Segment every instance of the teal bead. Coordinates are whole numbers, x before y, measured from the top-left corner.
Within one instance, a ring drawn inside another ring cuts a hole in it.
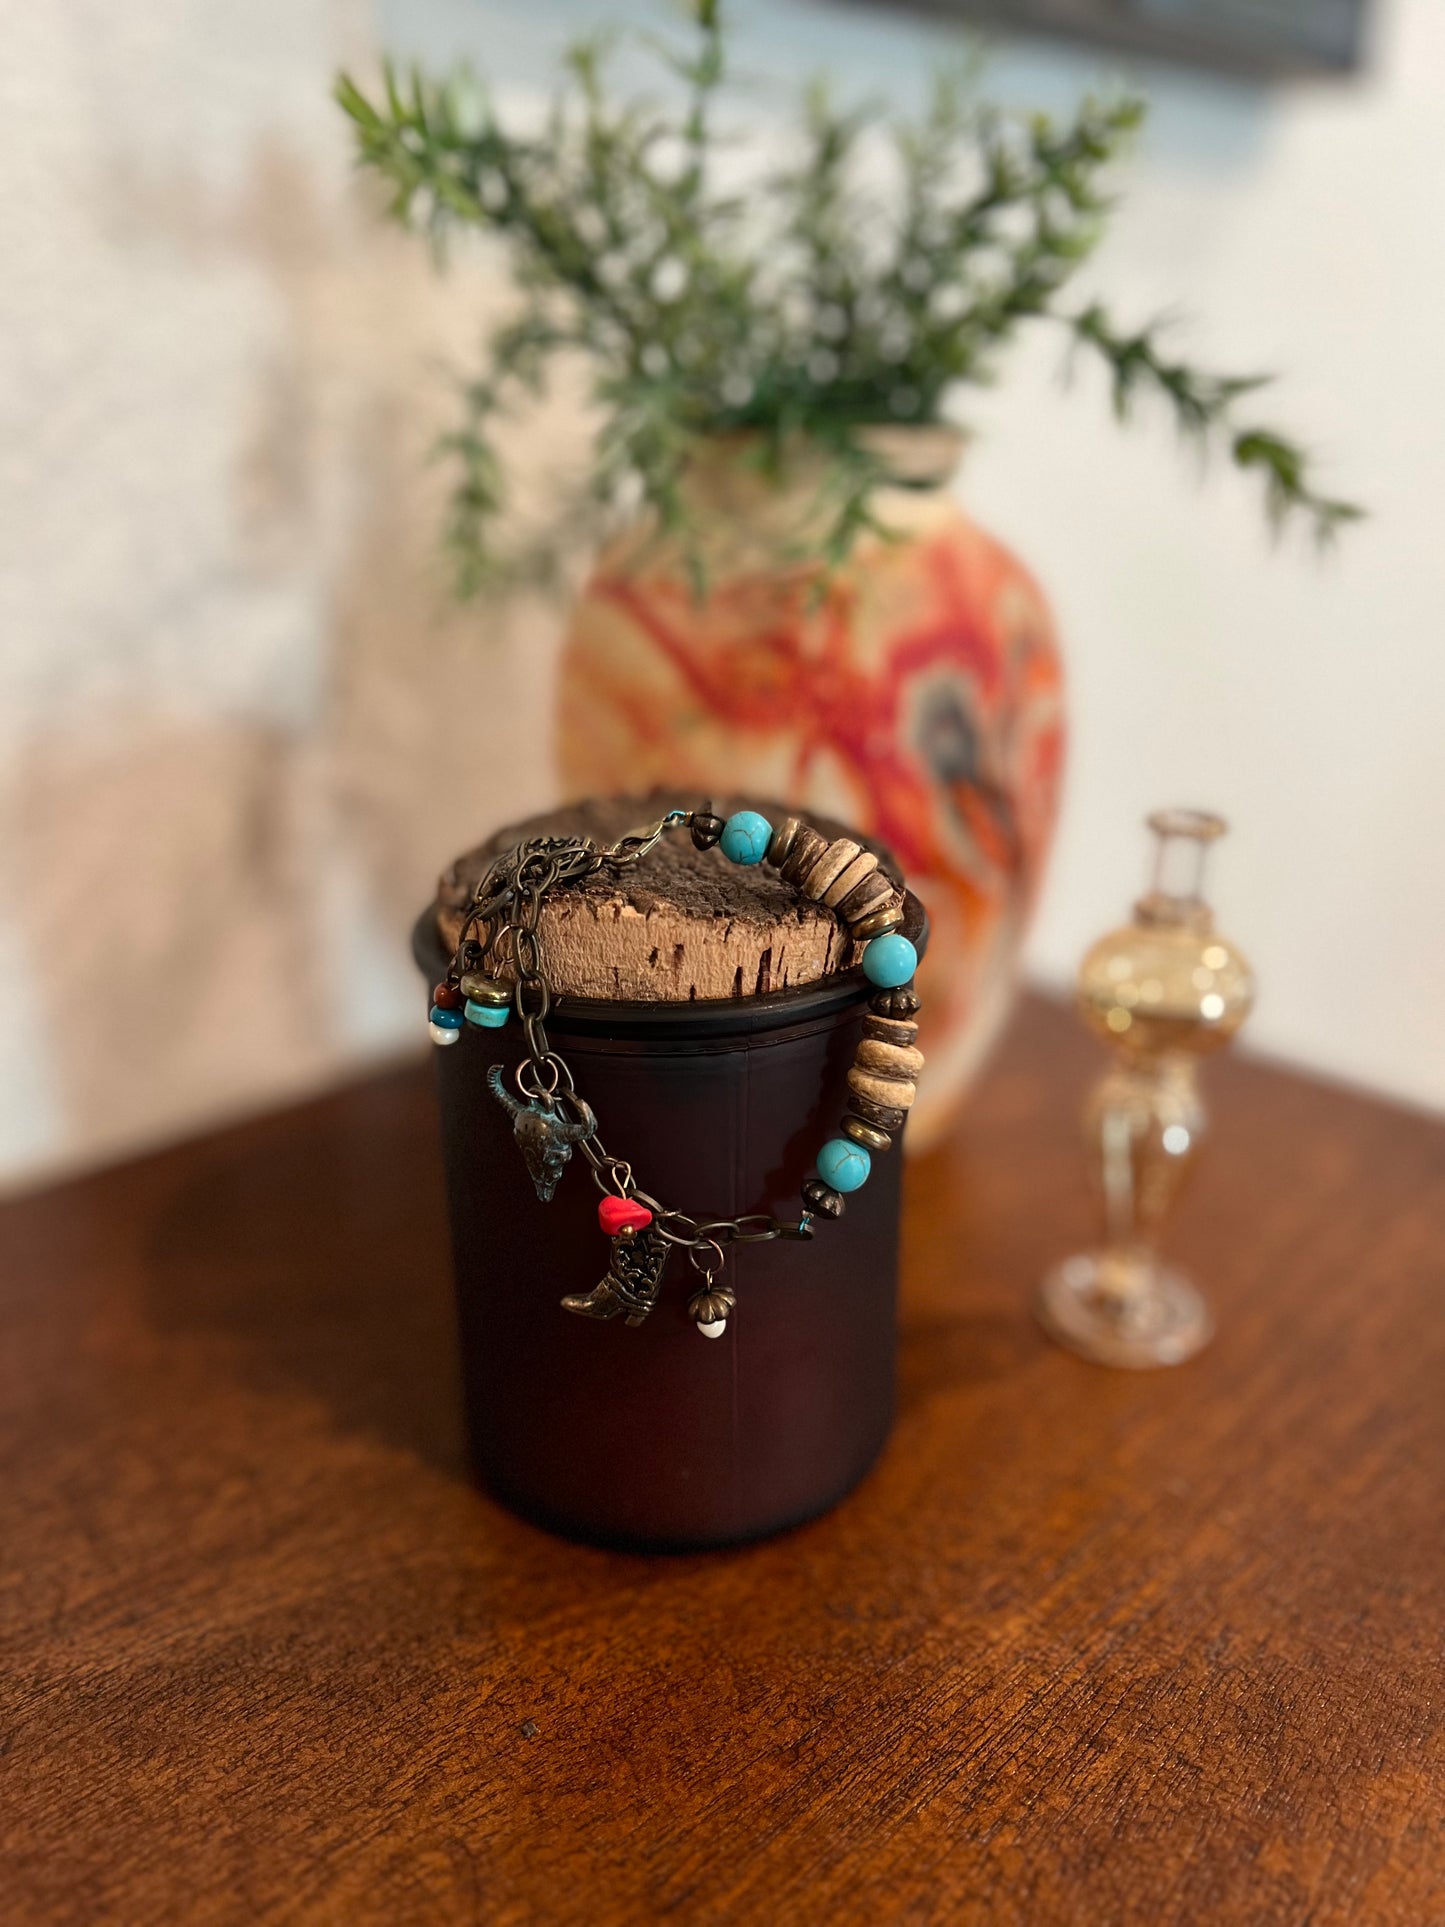
[[[433,1006],[430,1011],[429,1021],[438,1028],[459,1030],[462,1025],[462,1013],[456,1010]]]
[[[485,1004],[469,999],[464,1006],[465,1020],[474,1025],[486,1028],[499,1028],[506,1023],[510,1012],[510,1007]]]
[[[916,949],[911,941],[895,931],[877,937],[866,945],[863,955],[863,970],[868,979],[880,988],[889,989],[907,984],[915,974],[918,960]]]
[[[841,1137],[827,1141],[818,1154],[816,1162],[818,1174],[824,1182],[840,1193],[850,1193],[860,1188],[867,1180],[871,1171],[871,1156],[863,1146]]]
[[[720,840],[720,848],[731,861],[744,865],[756,865],[763,860],[772,837],[772,824],[757,811],[745,810],[734,814],[727,819]]]

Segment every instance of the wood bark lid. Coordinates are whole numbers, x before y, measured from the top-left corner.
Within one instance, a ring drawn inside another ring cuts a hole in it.
[[[674,1003],[747,998],[802,987],[853,968],[860,954],[833,911],[806,899],[768,864],[740,867],[715,850],[699,853],[684,830],[667,834],[652,853],[620,881],[602,876],[557,892],[544,903],[541,932],[551,985],[558,995],[631,1002]],[[439,880],[434,918],[443,946],[454,948],[464,908],[488,862],[519,840],[539,834],[580,833],[606,843],[674,808],[701,808],[710,800],[721,815],[752,807],[776,823],[789,812],[776,800],[658,790],[644,796],[597,799],[568,805],[503,828],[452,863]],[[879,856],[879,869],[898,882],[898,865],[886,847],[826,817],[807,818],[830,838],[849,835]],[[911,922],[923,923],[921,907],[910,898]]]

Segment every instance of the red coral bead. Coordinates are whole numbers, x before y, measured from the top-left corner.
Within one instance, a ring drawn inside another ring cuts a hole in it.
[[[444,1009],[460,1008],[464,1001],[461,991],[455,986],[443,983],[434,987],[432,995],[434,1005]]]
[[[632,1199],[608,1195],[602,1198],[598,1207],[599,1224],[606,1235],[615,1236],[624,1229],[640,1230],[652,1222],[653,1214],[647,1207]]]

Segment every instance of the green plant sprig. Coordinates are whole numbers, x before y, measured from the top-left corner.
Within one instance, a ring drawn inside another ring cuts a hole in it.
[[[665,105],[608,95],[605,40],[574,45],[544,129],[531,135],[505,125],[485,90],[464,72],[440,83],[388,69],[376,100],[343,74],[335,95],[352,122],[359,163],[387,184],[391,215],[443,246],[454,229],[488,231],[508,247],[519,304],[486,343],[481,374],[464,388],[461,420],[440,446],[459,474],[446,533],[461,591],[476,590],[499,566],[495,533],[509,500],[498,425],[516,407],[540,396],[557,357],[583,357],[601,419],[590,491],[599,517],[639,497],[696,560],[683,477],[701,440],[744,433],[758,463],[780,470],[798,437],[825,450],[827,509],[817,553],[835,564],[873,519],[869,501],[883,472],[865,432],[881,423],[928,424],[952,420],[968,387],[991,380],[1001,352],[1025,324],[1051,320],[1107,366],[1120,419],[1148,392],[1166,403],[1185,437],[1262,476],[1271,521],[1304,520],[1323,540],[1361,511],[1318,490],[1305,455],[1287,436],[1237,419],[1261,379],[1210,375],[1164,353],[1158,325],[1129,334],[1096,302],[1070,308],[1064,292],[1098,243],[1111,205],[1104,181],[1144,118],[1140,99],[1084,100],[1068,123],[1004,115],[978,102],[970,75],[945,75],[918,123],[891,123],[871,105],[837,105],[819,83],[809,89],[795,164],[739,188],[722,185],[729,145],[715,109],[727,72],[717,0],[699,0],[693,46],[651,43],[682,98]],[[876,187],[890,153],[893,189]]]
[[[1271,377],[1213,377],[1167,357],[1159,347],[1163,323],[1129,335],[1117,329],[1098,303],[1066,318],[1078,341],[1100,353],[1110,372],[1115,415],[1127,421],[1141,392],[1152,391],[1163,396],[1172,407],[1179,430],[1189,440],[1205,446],[1216,433],[1227,435],[1230,455],[1238,468],[1264,472],[1266,512],[1276,529],[1297,513],[1309,517],[1317,539],[1329,542],[1343,525],[1361,518],[1364,512],[1357,504],[1320,494],[1309,480],[1307,461],[1296,446],[1270,429],[1234,425],[1235,403],[1270,383]]]

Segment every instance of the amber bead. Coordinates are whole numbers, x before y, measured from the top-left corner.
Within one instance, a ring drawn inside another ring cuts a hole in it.
[[[801,1193],[804,1204],[814,1214],[832,1219],[841,1218],[845,1208],[844,1197],[820,1178],[810,1178],[802,1184]]]
[[[433,1005],[443,1009],[453,1009],[460,1008],[464,1000],[460,988],[448,983],[440,983],[434,987],[432,994]]]

